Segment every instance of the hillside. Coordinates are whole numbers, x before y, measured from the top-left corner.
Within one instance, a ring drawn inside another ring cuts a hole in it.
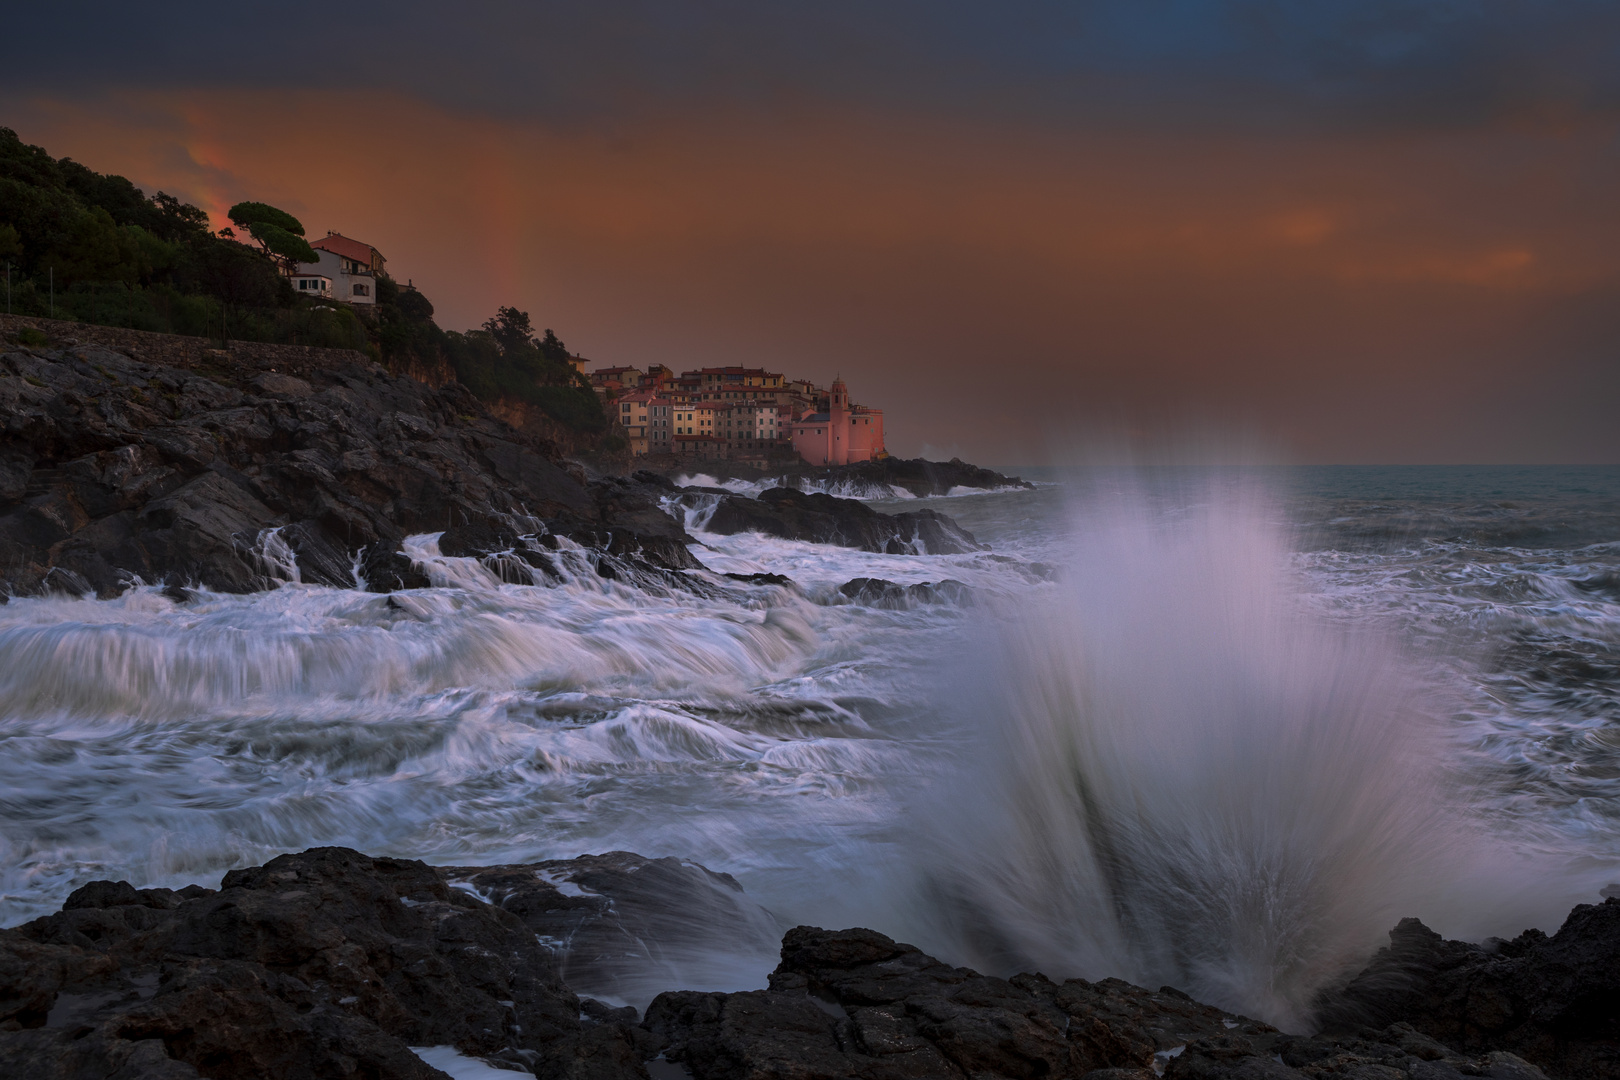
[[[702,588],[676,571],[696,569],[691,536],[664,507],[684,497],[668,480],[651,474],[593,479],[558,444],[502,421],[459,381],[436,387],[392,373],[356,351],[255,343],[217,349],[204,339],[0,316],[0,597],[55,592],[112,596],[137,583],[248,593],[289,581],[382,591],[427,586],[430,578],[401,549],[410,534],[439,533],[442,554],[478,556],[500,580],[536,585],[556,578],[550,555],[569,541],[596,575],[661,587]],[[809,508],[730,496],[738,530],[879,550],[973,550],[977,544],[940,514],[882,515],[855,501],[825,497]]]
[[[526,427],[586,452],[613,447],[598,397],[567,362],[568,349],[552,331],[535,332],[525,311],[502,306],[480,327],[457,333],[438,327],[432,302],[419,290],[380,271],[375,280],[375,305],[352,305],[296,294],[271,249],[254,246],[230,227],[213,233],[206,212],[162,192],[149,196],[125,177],[104,174],[21,141],[13,130],[0,127],[0,262],[9,272],[5,313],[211,339],[222,347],[234,341],[353,349],[388,369],[436,385],[456,379],[482,401],[502,407]],[[285,212],[274,211],[299,237],[287,237],[302,245],[303,224]]]
[[[653,567],[690,566],[683,529],[657,508],[656,497],[624,481],[587,483],[578,466],[565,465],[557,447],[494,418],[474,395],[456,381],[437,388],[391,373],[358,352],[242,342],[220,351],[201,339],[57,324],[47,345],[0,345],[0,567],[0,592],[21,594],[50,590],[115,594],[134,580],[198,584],[229,591],[252,591],[288,577],[290,556],[302,581],[350,585],[362,554],[361,577],[375,589],[425,583],[396,552],[406,534],[451,528],[509,533],[515,519]],[[4,339],[45,336],[15,317],[0,319]]]

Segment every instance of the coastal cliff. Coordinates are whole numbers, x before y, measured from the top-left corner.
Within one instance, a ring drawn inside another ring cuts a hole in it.
[[[353,351],[257,344],[215,349],[201,339],[88,327],[74,338],[71,324],[55,324],[56,340],[11,324],[0,351],[0,596],[57,592],[111,596],[137,582],[245,593],[291,581],[386,591],[429,584],[401,547],[407,535],[448,531],[442,554],[490,557],[519,548],[532,553],[533,583],[544,583],[544,553],[565,538],[632,570],[683,571],[698,567],[687,548],[694,540],[664,506],[674,487],[657,475],[594,479],[533,427],[513,428],[456,381],[433,385],[390,372]],[[972,550],[975,542],[939,514],[924,522],[889,518],[848,500],[828,500],[814,508],[815,529],[795,506],[731,498],[735,528],[880,549],[907,549],[923,529],[931,551]]]

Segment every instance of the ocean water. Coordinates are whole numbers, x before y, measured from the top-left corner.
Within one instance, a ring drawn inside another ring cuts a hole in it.
[[[14,599],[0,610],[0,925],[53,910],[73,888],[96,877],[175,887],[319,843],[459,865],[560,858],[615,849],[688,858],[730,873],[782,924],[867,925],[983,970],[1169,983],[1207,1000],[1295,1027],[1308,1025],[1310,997],[1364,960],[1398,918],[1415,914],[1447,934],[1478,938],[1546,927],[1620,876],[1620,468],[1069,471],[1032,490],[873,502],[881,509],[941,508],[990,546],[975,554],[892,556],[701,530],[703,508],[684,510],[705,567],[687,587],[599,575],[586,551],[564,551],[561,583],[507,585],[471,560],[441,558],[431,534],[410,543],[436,587],[390,597],[294,583],[252,596],[207,595],[180,605],[145,587],[114,600]],[[968,586],[890,608],[847,601],[837,588],[857,576]],[[761,986],[774,956],[743,954],[702,970],[712,988]],[[791,586],[743,583],[724,574],[785,574]]]

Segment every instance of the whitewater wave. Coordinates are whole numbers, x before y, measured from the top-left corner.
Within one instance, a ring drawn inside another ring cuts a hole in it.
[[[1168,513],[1125,492],[1078,507],[1061,585],[1001,610],[941,672],[942,704],[974,735],[963,761],[913,813],[927,853],[918,872],[927,917],[917,929],[945,954],[998,972],[1039,969],[1053,976],[1120,977],[1145,986],[1174,985],[1198,998],[1296,1030],[1309,1029],[1313,996],[1364,963],[1399,917],[1417,914],[1451,934],[1507,933],[1557,917],[1597,887],[1565,862],[1533,862],[1484,827],[1433,684],[1384,637],[1365,628],[1330,624],[1307,609],[1277,508],[1255,490],[1212,488]]]
[[[917,497],[910,491],[898,485],[842,480],[833,481],[796,477],[765,478],[751,481],[732,478],[722,480],[701,473],[692,475],[682,474],[672,479],[677,486],[714,488],[752,498],[764,491],[779,487],[791,487],[807,492],[828,494],[836,497],[863,500],[909,500]]]
[[[707,474],[678,474],[672,482],[681,487],[700,487],[717,489],[752,498],[769,489],[780,487],[791,487],[804,491],[866,501],[902,501],[922,498],[903,486],[850,480],[826,480],[798,477],[765,478],[751,481],[732,478],[721,480]],[[930,495],[926,498],[953,498],[1019,491],[1023,490],[1018,484],[983,488],[956,485],[943,494]]]

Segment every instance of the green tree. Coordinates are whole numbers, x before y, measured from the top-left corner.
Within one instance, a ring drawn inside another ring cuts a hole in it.
[[[267,204],[251,201],[244,201],[233,205],[228,212],[228,217],[238,228],[251,230],[253,223],[263,223],[275,226],[297,236],[305,236],[305,229],[301,222],[291,214]]]
[[[305,229],[301,222],[292,215],[278,208],[260,202],[244,201],[232,206],[228,212],[233,225],[248,232],[264,251],[291,269],[293,262],[317,262],[317,255],[304,238]]]
[[[506,354],[515,354],[535,348],[532,324],[529,314],[512,307],[503,306],[498,308],[496,315],[483,324],[483,330],[491,336]]]
[[[83,281],[136,281],[139,270],[139,250],[135,238],[118,227],[107,210],[99,206],[87,211],[81,211],[52,249],[46,260],[58,282]]]
[[[570,355],[565,345],[557,337],[552,330],[548,328],[544,332],[544,338],[537,344],[541,355],[547,359],[554,361],[567,362]]]
[[[22,254],[22,248],[20,234],[11,224],[0,224],[0,259],[18,259]]]

